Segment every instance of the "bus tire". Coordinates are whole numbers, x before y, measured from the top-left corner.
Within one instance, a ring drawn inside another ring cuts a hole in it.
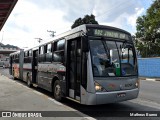
[[[28,87],[32,87],[31,78],[30,80],[30,75],[28,73],[27,78],[27,85]]]
[[[58,80],[56,80],[54,84],[53,90],[54,98],[58,101],[62,101],[61,90],[60,81]]]

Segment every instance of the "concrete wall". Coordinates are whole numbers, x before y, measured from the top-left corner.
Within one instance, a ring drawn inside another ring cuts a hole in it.
[[[138,58],[138,64],[139,72],[139,76],[146,77],[160,77],[160,58]]]

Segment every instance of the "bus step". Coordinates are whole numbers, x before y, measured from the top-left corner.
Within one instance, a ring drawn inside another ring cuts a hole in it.
[[[35,87],[38,87],[38,85],[33,83],[34,88]]]
[[[79,103],[81,102],[77,100],[70,97],[66,97],[66,98],[76,102]]]

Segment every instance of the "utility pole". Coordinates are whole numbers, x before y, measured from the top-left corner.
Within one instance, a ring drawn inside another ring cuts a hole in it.
[[[44,39],[41,38],[34,38],[37,39],[39,43]]]
[[[56,31],[47,30],[47,32],[50,32],[52,34],[49,36],[54,37],[56,32]]]

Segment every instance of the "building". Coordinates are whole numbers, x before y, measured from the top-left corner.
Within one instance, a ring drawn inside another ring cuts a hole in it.
[[[5,45],[1,43],[0,44],[0,67],[9,67],[9,54],[14,52],[20,49],[21,48],[16,47],[18,46],[8,45],[10,44]]]
[[[9,44],[5,45],[1,43],[0,44],[0,61],[6,60],[7,57],[8,59],[9,54],[14,52],[20,49],[16,46],[10,45]]]

